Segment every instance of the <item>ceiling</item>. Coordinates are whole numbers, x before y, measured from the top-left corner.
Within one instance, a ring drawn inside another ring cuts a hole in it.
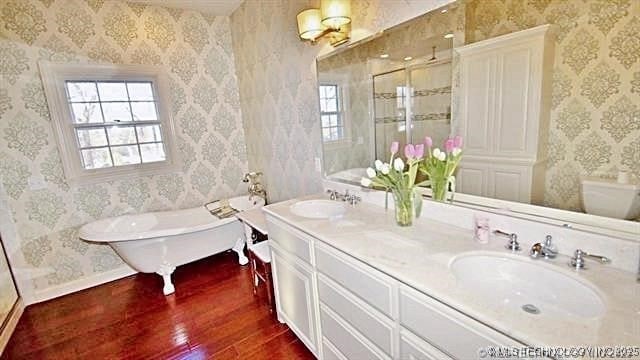
[[[160,6],[198,11],[209,14],[225,16],[231,14],[244,0],[131,0],[128,2]]]

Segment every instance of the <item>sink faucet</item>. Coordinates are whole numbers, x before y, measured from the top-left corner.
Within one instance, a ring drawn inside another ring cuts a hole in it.
[[[603,264],[607,264],[611,262],[611,260],[605,256],[597,255],[590,254],[580,249],[577,249],[574,254],[574,256],[569,263],[569,265],[577,270],[583,269],[587,269],[585,262],[585,257],[588,257],[598,261]]]
[[[267,197],[266,191],[263,186],[260,182],[259,177],[262,176],[262,172],[250,172],[245,174],[242,181],[249,184],[248,190],[249,196],[249,201],[255,196],[261,197],[266,203]]]
[[[530,251],[530,257],[535,258],[543,257],[546,259],[552,259],[556,257],[558,253],[556,246],[552,242],[552,235],[547,235],[544,244],[538,243],[533,245]]]
[[[519,243],[517,240],[518,237],[516,233],[508,233],[504,231],[497,229],[495,231],[494,229],[494,234],[505,236],[509,237],[509,240],[505,248],[512,251],[512,252],[516,252],[521,250]]]

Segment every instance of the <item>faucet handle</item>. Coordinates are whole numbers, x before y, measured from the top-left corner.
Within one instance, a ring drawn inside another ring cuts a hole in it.
[[[603,264],[607,264],[611,262],[611,260],[605,256],[590,254],[580,249],[577,249],[574,254],[574,256],[569,263],[569,266],[573,267],[576,269],[586,269],[584,257],[588,257],[598,261]]]

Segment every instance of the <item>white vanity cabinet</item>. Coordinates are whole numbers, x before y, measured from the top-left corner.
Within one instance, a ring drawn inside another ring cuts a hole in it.
[[[458,129],[465,141],[464,149],[465,155],[460,165],[458,176],[459,192],[529,203],[541,203],[544,186],[544,173],[549,121],[554,44],[550,24],[533,28],[466,45],[455,49],[460,57],[460,95]]]
[[[480,358],[479,349],[489,346],[523,346],[512,339],[482,324],[362,262],[353,256],[345,253],[269,215],[267,219],[272,247],[272,265],[278,318],[286,323],[310,350],[320,359],[384,359],[431,360]]]

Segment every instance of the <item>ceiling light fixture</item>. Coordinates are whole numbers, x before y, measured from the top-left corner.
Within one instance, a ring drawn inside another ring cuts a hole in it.
[[[383,58],[384,59],[389,57],[389,54],[384,53],[386,54],[382,54],[381,53],[380,58]]]
[[[413,59],[413,57],[409,56],[408,56],[404,58],[404,61],[409,61]]]
[[[309,41],[314,45],[322,36],[328,36],[331,45],[337,46],[348,41],[350,34],[351,12],[351,5],[350,0],[320,0],[320,9],[313,8],[304,10],[297,14],[297,19],[298,31],[300,38],[304,41]]]
[[[448,33],[444,35],[445,40],[446,39],[449,39],[454,37],[454,34],[452,33]]]

